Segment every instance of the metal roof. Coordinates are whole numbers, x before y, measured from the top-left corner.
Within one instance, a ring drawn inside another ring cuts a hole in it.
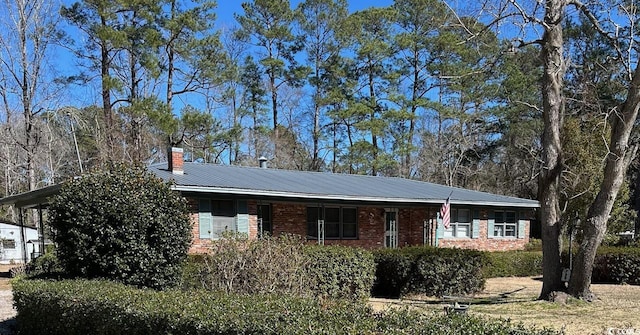
[[[184,174],[174,174],[169,171],[165,162],[149,166],[149,170],[164,180],[172,180],[175,184],[174,188],[179,191],[286,198],[309,199],[327,201],[355,201],[416,204],[442,204],[449,196],[452,204],[467,205],[540,208],[539,201],[498,195],[401,178],[300,171],[194,163],[184,162]]]

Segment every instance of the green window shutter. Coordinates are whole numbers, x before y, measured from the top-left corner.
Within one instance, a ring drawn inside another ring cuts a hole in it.
[[[199,238],[204,239],[211,239],[212,237],[213,224],[213,220],[211,212],[211,204],[209,199],[200,199],[199,206],[199,216],[198,214],[199,222]]]
[[[494,237],[494,230],[495,218],[495,214],[493,210],[490,210],[488,214],[488,222],[487,227],[488,225],[488,230],[487,234],[488,238]]]
[[[517,238],[525,238],[525,232],[527,220],[520,219],[519,221],[518,219],[518,227]]]
[[[445,229],[443,225],[442,219],[438,213],[437,219],[436,232],[437,239],[441,239],[444,238],[444,233]]]

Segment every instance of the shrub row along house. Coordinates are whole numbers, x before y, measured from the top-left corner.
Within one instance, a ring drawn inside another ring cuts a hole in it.
[[[193,241],[190,251],[194,253],[206,251],[211,242],[219,238],[224,231],[242,232],[254,239],[264,234],[276,235],[286,233],[304,236],[311,243],[348,245],[367,248],[396,247],[428,244],[433,246],[468,248],[483,250],[508,250],[521,249],[528,243],[531,219],[539,205],[538,201],[498,195],[399,178],[268,169],[264,160],[259,168],[183,162],[183,149],[173,147],[169,152],[169,162],[151,165],[148,170],[161,178],[174,183],[173,188],[189,200],[193,225]],[[44,208],[48,198],[58,190],[59,186],[0,199],[0,204],[13,204],[22,209],[34,206]],[[450,205],[450,224],[446,228],[439,213],[442,206],[448,198]]]

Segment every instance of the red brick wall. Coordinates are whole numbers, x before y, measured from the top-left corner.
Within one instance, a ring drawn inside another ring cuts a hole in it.
[[[273,235],[276,236],[282,233],[294,234],[302,236],[306,236],[307,230],[307,226],[306,222],[307,218],[306,213],[306,205],[302,204],[292,204],[272,203],[272,223]]]
[[[329,239],[324,240],[326,245],[344,245],[372,249],[384,247],[385,211],[384,207],[358,207],[358,239],[333,240]],[[481,211],[480,230],[480,238],[440,238],[437,243],[441,247],[452,247],[492,251],[511,250],[523,249],[529,241],[529,224],[526,225],[525,238],[521,239],[511,238],[488,238],[487,225],[488,224],[486,211]],[[424,238],[424,225],[425,221],[429,224],[437,215],[438,208],[399,208],[398,213],[398,243],[399,247],[414,245],[422,245]],[[274,236],[284,233],[306,236],[307,228],[306,204],[278,203],[272,203],[272,223]],[[189,253],[199,253],[206,252],[211,244],[211,240],[203,240],[199,239],[198,210],[198,199],[189,199],[189,204],[191,211],[191,218],[193,225],[193,241]],[[249,237],[253,239],[257,238],[257,202],[248,200],[249,220]],[[435,229],[432,229],[432,239],[435,235]],[[314,239],[308,243],[316,243]]]
[[[253,201],[248,201],[247,203],[248,207],[249,219],[249,238],[252,239],[256,239],[258,236],[258,228],[257,217],[258,219],[257,212],[257,202]]]

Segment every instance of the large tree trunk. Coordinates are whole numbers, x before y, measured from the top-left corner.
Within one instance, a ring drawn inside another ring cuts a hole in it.
[[[564,109],[563,84],[563,79],[565,71],[565,64],[563,56],[563,36],[562,23],[566,5],[565,0],[547,0],[544,20],[545,26],[545,31],[543,36],[541,57],[544,65],[544,70],[542,84],[544,132],[542,138],[542,155],[543,165],[539,180],[539,200],[541,204],[541,215],[543,250],[543,285],[539,299],[548,299],[550,294],[555,291],[564,290],[564,286],[561,280],[560,235],[559,182],[563,168],[562,151],[560,139],[560,131],[562,126]]]
[[[584,228],[584,237],[574,263],[574,268],[569,286],[569,293],[576,297],[591,301],[594,297],[590,289],[591,278],[596,251],[602,240],[606,231],[607,221],[613,207],[615,200],[620,189],[630,162],[634,159],[637,147],[629,148],[629,139],[640,109],[640,67],[636,67],[630,84],[626,101],[610,114],[611,128],[610,151],[607,156],[603,180],[596,198],[589,208]]]

